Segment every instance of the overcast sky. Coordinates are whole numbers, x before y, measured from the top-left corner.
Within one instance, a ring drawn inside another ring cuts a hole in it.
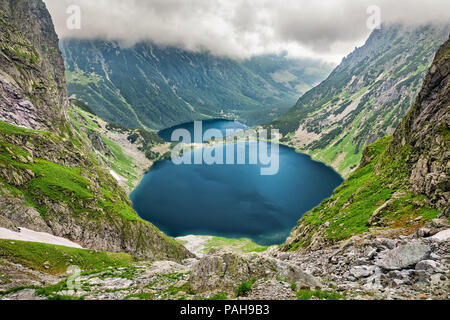
[[[214,54],[242,58],[260,54],[288,52],[291,57],[317,57],[329,62],[337,63],[357,46],[361,46],[371,32],[367,25],[368,20],[372,15],[367,13],[368,7],[375,5],[379,7],[383,23],[399,22],[413,24],[422,24],[432,22],[450,22],[450,0],[208,0],[44,0],[50,10],[58,33],[61,38],[72,38],[118,40],[128,46],[143,40],[150,40],[161,45],[172,45],[194,51],[207,50]],[[71,15],[66,12],[71,5],[79,6],[81,13],[81,28],[70,30],[67,26],[67,20]]]

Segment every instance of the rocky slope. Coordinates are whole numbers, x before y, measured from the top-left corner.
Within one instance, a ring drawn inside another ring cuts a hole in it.
[[[450,117],[449,92],[450,70],[450,40],[447,40],[437,53],[414,105],[391,137],[384,138],[369,146],[365,151],[360,166],[335,192],[332,197],[304,216],[292,233],[285,246],[285,250],[293,250],[300,247],[316,250],[329,244],[365,232],[375,232],[386,229],[395,229],[398,234],[412,234],[427,222],[437,217],[449,218],[449,201],[450,187],[449,182],[450,138],[449,131]]]
[[[448,37],[450,26],[433,26],[411,27],[392,25],[374,31],[363,47],[357,49],[347,57],[342,62],[325,81],[301,97],[295,107],[271,124],[274,128],[279,128],[284,136],[282,141],[311,155],[316,159],[334,167],[339,173],[346,176],[357,167],[365,147],[380,138],[392,134],[400,121],[404,117],[419,91],[427,71],[438,48]]]
[[[46,232],[69,239],[87,248],[114,251],[123,251],[151,260],[165,258],[177,260],[192,256],[186,249],[148,223],[141,220],[133,210],[127,195],[103,165],[102,161],[95,153],[90,140],[77,132],[66,118],[68,100],[66,92],[63,65],[51,19],[42,1],[11,1],[1,0],[0,5],[2,36],[0,58],[1,81],[0,154],[0,226],[14,230],[20,227]]]
[[[0,253],[8,255],[9,259],[0,259],[0,300],[82,299],[87,300],[208,300],[242,299],[261,300],[305,300],[318,299],[327,300],[350,299],[376,300],[381,299],[397,300],[426,299],[448,300],[450,289],[450,228],[447,220],[435,220],[424,230],[408,237],[390,237],[386,234],[359,236],[326,248],[309,253],[299,252],[280,252],[275,246],[264,252],[243,254],[218,248],[211,251],[201,259],[187,259],[179,263],[167,261],[145,262],[134,262],[125,256],[105,256],[103,252],[86,253],[78,249],[46,246],[34,250],[47,252],[40,258],[25,257],[12,247],[30,245],[25,243],[0,243]],[[65,266],[71,264],[80,265],[81,270],[89,271],[82,274],[65,275]],[[85,255],[89,256],[89,263],[85,262]]]
[[[449,177],[450,149],[450,41],[447,41],[439,50],[416,102],[406,117],[401,123],[394,133],[394,139],[388,151],[391,156],[407,151],[406,165],[409,173],[409,184],[415,193],[426,195],[434,207],[444,210],[445,217],[450,217],[450,181]]]
[[[99,116],[108,121],[118,122],[127,127],[138,128],[162,129],[186,122],[208,118],[236,118],[249,125],[268,122],[287,110],[301,94],[308,90],[325,78],[331,72],[331,67],[320,62],[307,60],[299,61],[280,56],[263,56],[244,61],[238,61],[224,57],[216,57],[207,53],[185,51],[172,47],[160,47],[151,43],[139,43],[132,47],[125,47],[116,42],[77,40],[65,40],[60,43],[66,65],[69,94],[90,105]]]

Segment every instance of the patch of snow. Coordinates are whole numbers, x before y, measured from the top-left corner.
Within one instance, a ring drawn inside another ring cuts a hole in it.
[[[0,228],[0,239],[14,240],[23,241],[43,243],[63,246],[76,248],[83,249],[81,246],[71,241],[64,238],[55,236],[48,233],[38,232],[34,231],[24,228],[19,228],[21,232],[15,232],[4,228]]]
[[[122,180],[122,177],[115,172],[115,171],[111,169],[110,172],[111,175],[119,182],[123,181]]]

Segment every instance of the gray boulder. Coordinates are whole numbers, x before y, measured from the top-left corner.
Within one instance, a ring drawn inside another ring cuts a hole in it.
[[[434,235],[434,236],[430,238],[435,241],[442,242],[449,241],[450,239],[450,229],[448,229]]]
[[[437,266],[435,261],[431,260],[425,260],[418,262],[416,265],[415,270],[422,270],[427,271],[436,269]]]
[[[376,266],[355,266],[350,270],[350,274],[357,279],[364,278],[371,276],[375,272]]]
[[[387,270],[399,270],[407,268],[416,265],[420,261],[426,258],[430,251],[430,247],[426,245],[419,241],[413,241],[413,242],[403,245],[397,247],[391,250],[387,250],[379,254],[378,258],[375,263],[379,266]]]

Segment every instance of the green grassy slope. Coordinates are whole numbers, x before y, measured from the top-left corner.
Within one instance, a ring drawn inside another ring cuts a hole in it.
[[[331,243],[349,238],[368,231],[377,229],[406,228],[405,232],[415,230],[426,222],[435,218],[442,212],[431,207],[425,196],[415,194],[410,190],[408,182],[409,172],[406,165],[409,149],[405,148],[402,152],[394,156],[386,153],[392,141],[392,137],[386,137],[371,145],[366,149],[363,162],[359,168],[334,192],[333,196],[325,201],[302,218],[284,248],[288,250],[294,250],[301,247],[308,247],[316,241],[324,243]],[[379,209],[378,215],[373,214]]]
[[[94,159],[69,159],[75,162],[70,166],[65,165],[58,161],[51,161],[52,156],[57,158],[72,157],[71,153],[82,152],[76,145],[81,145],[81,141],[75,138],[69,141],[49,132],[42,132],[20,128],[0,121],[0,135],[3,139],[0,143],[0,165],[2,169],[2,184],[7,188],[23,195],[28,202],[40,212],[43,217],[54,211],[50,207],[52,202],[62,202],[69,207],[75,214],[88,213],[92,217],[100,215],[103,210],[107,215],[118,216],[127,220],[138,220],[138,216],[133,211],[126,197],[99,166]],[[26,139],[33,143],[36,153],[48,151],[60,147],[57,155],[45,154],[32,157],[33,152],[29,152],[13,143],[18,139]],[[97,174],[102,186],[99,190],[95,190],[95,183],[90,179]],[[85,209],[92,205],[92,210]]]
[[[72,248],[61,246],[32,242],[5,240],[0,240],[0,256],[4,259],[22,265],[31,269],[50,274],[59,275],[64,275],[70,265],[76,265],[83,271],[103,270],[109,267],[127,267],[136,263],[136,259],[131,255],[124,253],[115,253]]]

